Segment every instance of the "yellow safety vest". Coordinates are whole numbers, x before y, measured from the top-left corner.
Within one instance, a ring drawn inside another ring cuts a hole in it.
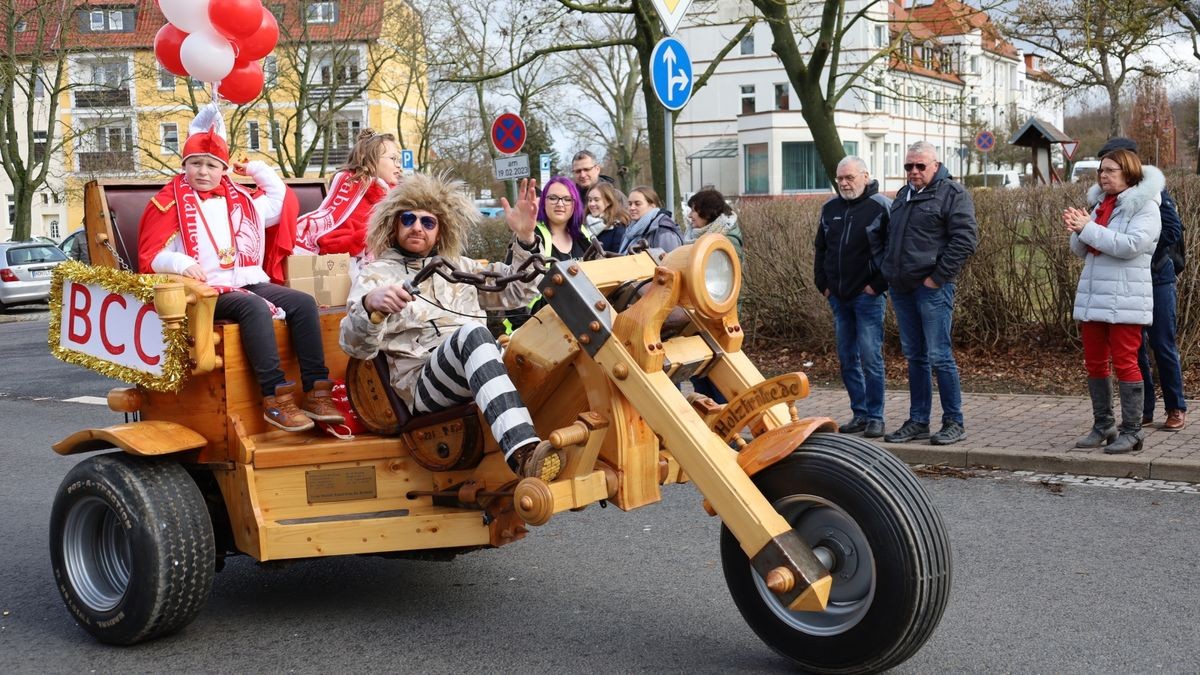
[[[551,233],[549,229],[544,223],[539,221],[535,225],[536,232],[540,235],[542,243],[540,254],[547,258],[551,257],[553,248],[553,243]],[[505,334],[511,334],[515,329],[508,318],[501,321],[505,329]],[[543,297],[539,294],[528,303],[527,308],[532,312],[533,308]],[[590,242],[592,238],[592,234],[585,226],[581,226],[580,230],[586,240]]]

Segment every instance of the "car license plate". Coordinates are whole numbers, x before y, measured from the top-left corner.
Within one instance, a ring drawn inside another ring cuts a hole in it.
[[[48,269],[43,270],[32,270],[32,278],[37,279],[50,278],[52,274],[52,270]]]

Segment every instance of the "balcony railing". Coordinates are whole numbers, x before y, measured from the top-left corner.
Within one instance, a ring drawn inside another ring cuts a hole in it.
[[[351,82],[335,85],[318,83],[310,85],[309,90],[309,99],[328,99],[336,101],[348,99],[355,99],[364,96],[364,92],[360,84],[356,82]]]
[[[124,89],[96,89],[92,90],[82,89],[75,91],[75,106],[81,108],[106,108],[127,107],[131,105],[130,90]]]
[[[103,151],[99,152],[78,152],[79,168],[80,173],[97,173],[130,172],[134,171],[134,154],[129,151],[120,152],[116,151]]]
[[[332,167],[344,164],[348,159],[350,152],[350,148],[330,148],[328,151],[327,166]],[[310,164],[317,165],[321,162],[323,157],[325,157],[325,150],[318,148],[312,153]]]

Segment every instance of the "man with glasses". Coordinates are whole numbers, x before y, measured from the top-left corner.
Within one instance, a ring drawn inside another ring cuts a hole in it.
[[[616,185],[611,177],[601,174],[601,166],[594,154],[588,150],[582,150],[574,155],[571,169],[573,180],[578,190],[583,205],[587,205],[587,193],[592,186],[601,181]]]
[[[907,182],[898,192],[891,206],[889,230],[882,269],[891,291],[904,355],[908,363],[910,406],[908,418],[901,427],[883,437],[886,442],[908,442],[928,438],[935,445],[950,445],[965,438],[959,374],[953,354],[951,334],[956,279],[977,245],[977,227],[973,199],[963,186],[953,180],[931,144],[920,140],[908,148],[904,166]],[[942,428],[930,436],[932,397],[931,367],[936,373],[942,416]]]
[[[878,192],[878,182],[871,179],[863,159],[848,155],[837,165],[836,182],[837,195],[826,202],[822,209],[815,240],[814,278],[817,287],[829,301],[834,317],[838,356],[843,381],[850,399],[852,419],[838,428],[841,433],[863,433],[866,438],[877,438],[884,434],[884,367],[882,347],[886,284],[881,268],[889,221],[890,200]]]

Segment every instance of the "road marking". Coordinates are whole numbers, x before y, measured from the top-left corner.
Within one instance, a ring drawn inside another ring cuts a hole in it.
[[[64,402],[89,404],[96,405],[107,405],[107,399],[103,397],[89,396],[79,396],[71,398],[64,399]]]

